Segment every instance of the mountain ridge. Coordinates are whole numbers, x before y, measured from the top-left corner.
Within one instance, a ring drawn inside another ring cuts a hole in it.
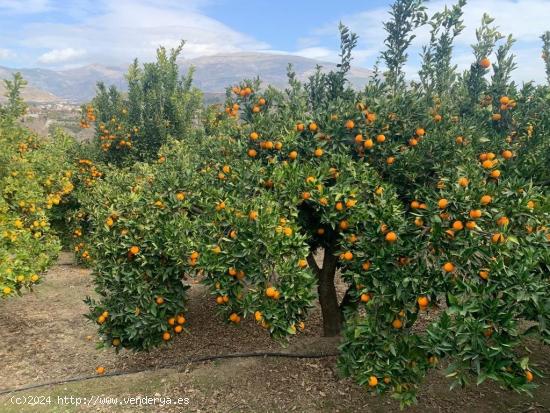
[[[272,85],[279,88],[285,87],[287,83],[287,65],[291,63],[298,79],[304,80],[315,71],[316,66],[320,65],[326,71],[336,68],[336,64],[294,55],[253,52],[242,52],[238,53],[229,53],[178,60],[181,73],[185,73],[191,67],[195,68],[193,79],[194,85],[210,96],[224,94],[225,88],[244,79],[250,79],[259,76],[263,85]],[[85,66],[61,70],[38,68],[29,68],[13,69],[0,66],[0,79],[7,79],[18,70],[29,83],[24,95],[30,102],[42,103],[56,101],[66,101],[76,103],[88,102],[95,94],[96,82],[101,81],[109,85],[114,85],[122,90],[126,89],[125,73],[128,67],[110,66],[93,63]],[[370,70],[352,66],[348,77],[352,86],[362,89],[372,75]]]

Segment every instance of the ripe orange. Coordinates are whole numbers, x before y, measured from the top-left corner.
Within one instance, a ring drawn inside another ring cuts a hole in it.
[[[353,255],[352,252],[348,251],[347,251],[342,255],[343,259],[347,261],[351,261],[353,259]]]
[[[469,182],[468,178],[464,177],[461,177],[458,181],[459,185],[462,187],[467,187],[469,183]]]
[[[368,260],[367,262],[362,263],[362,269],[366,271],[370,269],[371,264]]]
[[[363,136],[361,134],[357,134],[354,139],[357,144],[359,144],[363,142]]]
[[[509,97],[505,96],[501,96],[499,100],[500,103],[504,105],[507,105],[510,101]]]
[[[442,116],[439,114],[435,114],[433,118],[435,122],[440,122],[442,120]]]
[[[374,145],[373,141],[371,140],[373,139],[366,139],[363,144],[364,148],[369,149],[371,149]]]
[[[450,262],[446,262],[442,267],[445,272],[451,272],[455,270],[455,266],[454,264]]]
[[[185,324],[186,320],[184,316],[181,314],[179,315],[178,315],[177,319],[177,323],[181,325]]]
[[[171,338],[171,334],[167,331],[163,333],[162,338],[165,341],[169,341]]]
[[[392,327],[396,329],[400,329],[402,326],[402,321],[398,319],[394,319],[392,323]]]
[[[497,113],[493,113],[495,114],[492,114],[491,119],[494,121],[500,121],[501,119],[501,114]]]
[[[526,370],[525,373],[525,375],[527,382],[532,382],[534,378],[533,373],[528,370]]]
[[[443,198],[438,201],[438,207],[441,209],[443,209],[447,207],[448,205],[448,200],[444,198]]]
[[[484,279],[482,280],[487,280],[489,277],[489,271],[487,270],[480,270],[479,273],[480,278]]]
[[[391,156],[387,158],[386,161],[386,162],[388,165],[392,165],[395,161],[395,157]]]
[[[251,140],[257,140],[259,138],[259,134],[256,132],[251,132],[249,136]]]
[[[176,319],[174,317],[170,317],[169,319],[168,317],[168,324],[172,326],[174,326],[176,322]]]
[[[476,228],[476,224],[475,221],[468,221],[466,224],[467,229],[472,230]]]
[[[301,198],[304,200],[307,200],[311,198],[311,196],[310,192],[304,192],[301,194]]]
[[[425,130],[422,128],[417,128],[415,132],[417,136],[424,136],[425,134]]]
[[[507,160],[512,158],[513,156],[513,152],[509,150],[504,150],[502,153],[503,158]]]
[[[362,295],[361,293],[360,300],[361,302],[366,303],[370,300],[370,295],[365,293],[363,293]]]
[[[355,124],[353,120],[347,120],[344,125],[346,129],[353,129],[355,126]]]
[[[482,59],[481,59],[479,63],[482,68],[487,69],[491,66],[491,64],[490,60],[486,57]]]
[[[257,156],[257,151],[254,149],[252,148],[247,151],[247,155],[252,158],[253,158]]]
[[[306,259],[300,259],[298,262],[298,266],[301,268],[305,268],[309,265],[308,264]]]
[[[219,306],[220,305],[224,304],[224,300],[222,296],[218,296],[217,298],[216,296],[216,302]]]
[[[370,376],[368,381],[368,385],[371,387],[376,387],[378,383],[378,381],[377,377],[373,376]]]
[[[501,171],[497,169],[498,170],[495,170],[491,171],[490,175],[491,177],[496,179],[496,178],[500,177],[501,173]]]
[[[455,142],[460,145],[461,144],[465,143],[464,142],[464,138],[462,136],[458,136],[457,138],[456,136]]]
[[[230,321],[236,324],[240,323],[241,319],[239,315],[236,313],[232,313],[229,318]]]
[[[385,135],[381,134],[380,134],[376,136],[376,141],[379,143],[383,143],[386,139]]]
[[[341,220],[339,223],[339,228],[342,230],[347,230],[349,228],[349,224],[347,220]]]
[[[480,200],[481,204],[483,205],[487,205],[491,203],[492,201],[492,197],[489,195],[483,195]]]
[[[164,298],[161,296],[157,296],[159,297],[156,297],[155,301],[157,305],[162,305],[164,302]]]
[[[417,300],[418,303],[421,308],[424,308],[428,306],[429,302],[428,298],[425,296],[419,296]]]
[[[309,127],[308,127],[311,132],[315,132],[318,128],[317,124],[314,122],[313,122],[309,124]]]
[[[183,327],[181,325],[177,325],[176,327],[175,325],[174,332],[178,334],[182,332],[183,331]]]
[[[314,152],[314,156],[319,158],[320,157],[322,156],[324,152],[323,149],[320,148],[316,148]]]
[[[176,199],[179,201],[183,201],[185,198],[185,194],[182,192],[178,192],[176,195]]]
[[[277,290],[273,287],[268,287],[265,292],[265,295],[270,298],[272,298],[276,296]]]
[[[416,217],[414,222],[417,227],[423,226],[424,222],[422,218],[418,217]]]
[[[457,220],[458,221],[453,222],[452,226],[455,231],[458,231],[463,229],[463,224],[462,222]]]
[[[385,237],[386,241],[392,243],[396,241],[397,239],[397,234],[395,232],[391,231],[387,233]]]
[[[289,157],[291,160],[295,160],[298,156],[298,155],[297,151],[292,151],[289,153]]]
[[[496,244],[505,242],[505,236],[501,233],[496,233],[492,235],[491,239],[492,243]]]
[[[249,219],[255,221],[253,220],[257,220],[258,216],[258,212],[254,211],[250,211],[249,215]]]
[[[470,218],[475,219],[477,219],[481,217],[482,215],[482,211],[478,209],[474,210],[471,210],[469,213]]]
[[[503,216],[497,219],[497,224],[500,226],[508,226],[510,221],[509,220],[506,216]]]
[[[412,201],[410,205],[412,209],[416,209],[419,208],[420,203],[418,201],[414,200],[415,201]]]
[[[298,125],[297,123],[295,127],[297,132],[298,131],[300,132],[304,130],[305,126],[303,123],[298,123]]]
[[[100,366],[96,368],[96,373],[100,375],[103,375],[105,372],[105,368],[101,366]]]
[[[135,255],[136,255],[140,252],[140,248],[137,246],[131,246],[129,250],[130,254]]]

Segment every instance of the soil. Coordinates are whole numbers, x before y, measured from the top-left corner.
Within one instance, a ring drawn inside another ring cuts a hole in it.
[[[96,349],[96,327],[82,316],[88,310],[82,299],[94,293],[90,271],[73,265],[69,254],[63,254],[58,263],[46,274],[44,283],[33,292],[19,298],[0,301],[0,392],[26,386],[78,378],[88,379],[0,395],[0,412],[132,412],[136,411],[155,412],[287,412],[400,412],[398,403],[390,398],[376,396],[338,374],[335,356],[317,359],[263,357],[227,359],[189,364],[188,358],[242,352],[264,352],[335,353],[339,341],[321,338],[321,324],[319,307],[313,310],[304,332],[292,338],[286,347],[271,340],[267,334],[252,321],[245,320],[240,326],[227,325],[216,314],[215,304],[202,285],[196,284],[190,290],[187,333],[180,335],[170,344],[146,353],[120,352]],[[501,389],[492,382],[449,391],[450,382],[441,370],[433,370],[424,382],[418,395],[418,405],[406,410],[412,412],[550,412],[550,379],[535,378],[538,385],[533,397]],[[550,349],[541,345],[529,343],[532,358],[543,371],[550,371]],[[142,397],[159,397],[156,405],[122,405],[106,404],[105,398]],[[60,404],[58,397],[101,397],[92,401],[95,405]],[[188,398],[188,404],[160,406],[163,397]],[[95,370],[99,365],[106,368],[106,376],[97,376]],[[17,404],[13,396],[40,404]]]

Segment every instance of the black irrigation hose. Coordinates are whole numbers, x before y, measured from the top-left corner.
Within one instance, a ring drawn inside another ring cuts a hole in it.
[[[249,352],[247,353],[234,353],[218,355],[213,355],[186,359],[184,362],[189,363],[197,363],[222,359],[241,358],[264,357],[297,358],[312,359],[326,358],[338,356],[340,352],[324,353],[308,353],[304,354],[298,353],[272,352]],[[136,369],[124,371],[108,373],[101,375],[92,375],[75,377],[67,379],[32,385],[12,389],[0,390],[0,396],[2,395],[40,388],[67,383],[84,381],[106,377],[111,377],[128,375],[153,370],[149,369]],[[175,367],[172,365],[167,365],[154,370],[156,371]]]

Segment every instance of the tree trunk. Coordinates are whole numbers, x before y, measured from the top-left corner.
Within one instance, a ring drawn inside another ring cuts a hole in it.
[[[334,256],[331,248],[325,248],[322,268],[319,268],[315,262],[312,253],[308,257],[309,266],[313,268],[317,275],[318,279],[318,294],[322,312],[323,326],[323,335],[327,337],[332,337],[340,334],[342,322],[342,317],[338,301],[334,282],[338,259]]]

